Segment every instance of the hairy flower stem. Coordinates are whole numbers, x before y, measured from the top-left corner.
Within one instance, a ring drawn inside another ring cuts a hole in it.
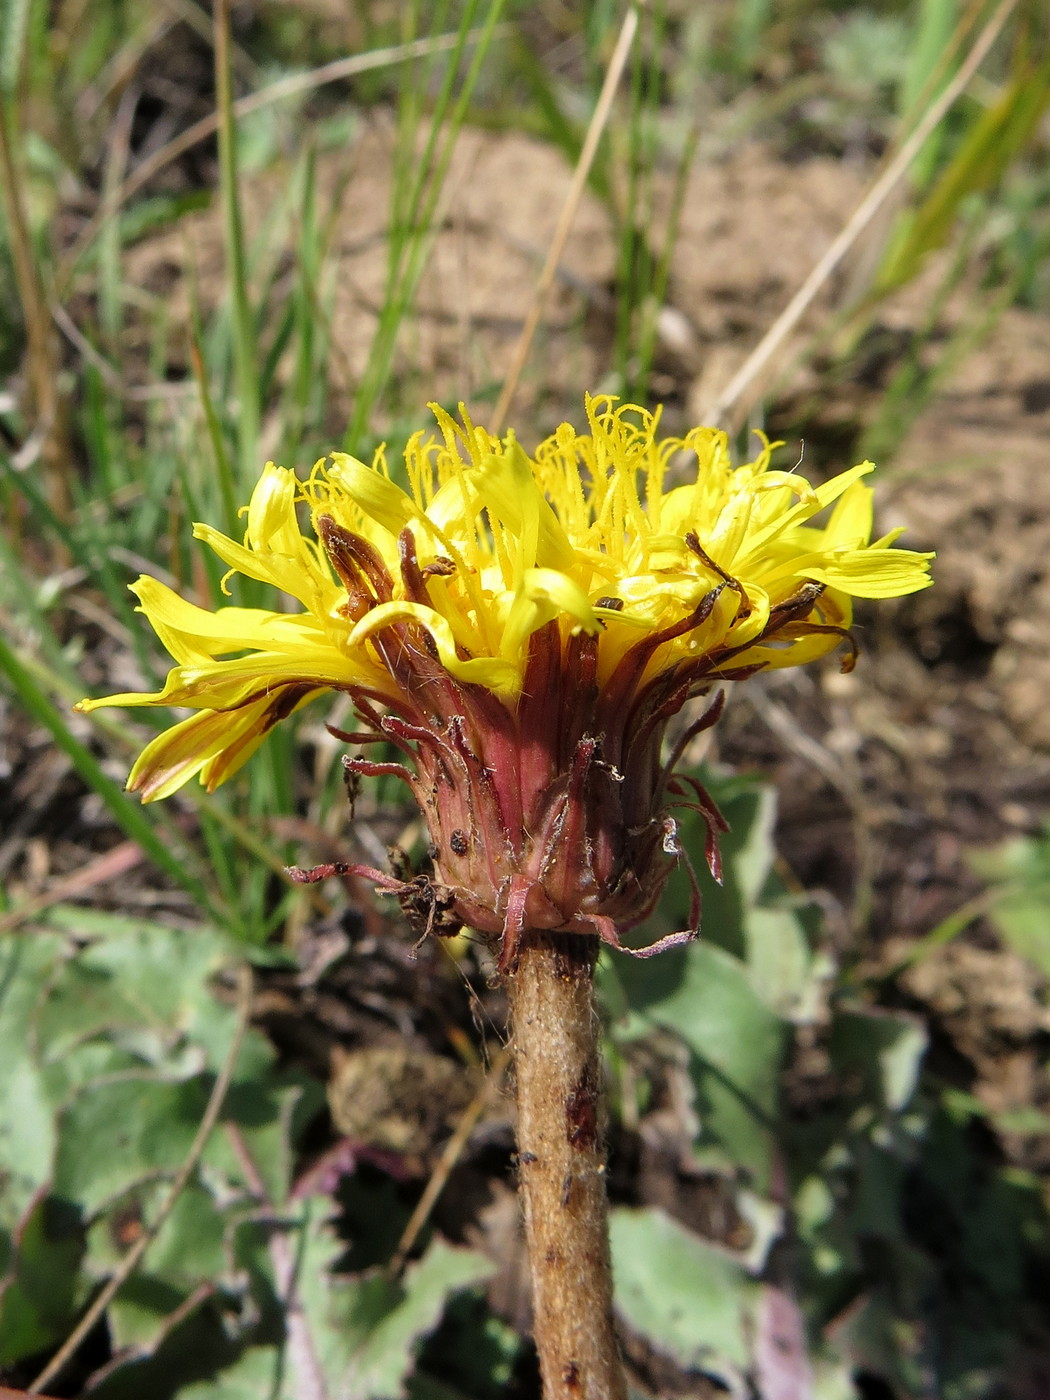
[[[592,980],[599,940],[585,935],[527,930],[522,934],[517,969],[508,979],[517,1088],[520,1181],[533,1286],[534,1335],[539,1354],[545,1400],[626,1400],[626,1382],[614,1332],[603,1135],[601,1072]]]

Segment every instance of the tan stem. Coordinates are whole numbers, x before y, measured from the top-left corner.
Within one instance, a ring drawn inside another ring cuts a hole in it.
[[[626,1400],[626,1382],[614,1332],[605,1175],[601,1071],[593,983],[598,940],[579,935],[528,931],[523,935],[517,969],[509,981],[517,1089],[519,1171],[533,1290],[533,1324],[543,1380],[544,1400]]]

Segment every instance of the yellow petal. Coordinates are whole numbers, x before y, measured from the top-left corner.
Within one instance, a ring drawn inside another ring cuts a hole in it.
[[[348,645],[356,649],[388,627],[399,622],[412,621],[421,624],[433,638],[441,663],[450,674],[461,680],[488,686],[502,694],[516,694],[520,688],[521,678],[520,669],[498,658],[459,658],[452,631],[446,619],[433,609],[417,603],[392,601],[375,607],[358,622],[351,633]]]
[[[805,576],[827,584],[854,597],[881,599],[904,596],[922,590],[933,583],[929,570],[929,561],[934,554],[894,549],[873,548],[849,551],[838,558],[831,558],[823,566],[809,568]]]
[[[172,794],[198,773],[202,773],[202,780],[211,791],[247,761],[276,721],[317,696],[318,690],[301,697],[292,706],[281,706],[276,695],[264,695],[235,714],[205,710],[182,721],[153,739],[137,759],[128,780],[128,790],[140,793],[144,803],[159,800]]]
[[[253,492],[248,509],[248,523],[247,538],[252,549],[258,552],[273,552],[293,556],[300,554],[301,540],[294,509],[298,486],[294,473],[268,462]]]
[[[873,522],[874,491],[856,480],[840,497],[836,503],[824,531],[824,545],[828,547],[842,544],[856,547],[867,543],[870,539]]]
[[[265,650],[283,646],[296,650],[308,640],[323,640],[319,622],[309,615],[292,615],[234,607],[224,607],[212,612],[190,603],[158,580],[143,575],[130,589],[140,600],[141,608],[170,654],[181,664],[200,664],[221,654],[253,648]]]
[[[748,559],[775,537],[805,522],[841,496],[863,476],[874,470],[874,463],[864,462],[822,484],[791,508],[781,513],[764,527],[748,535],[741,547],[741,553]]]
[[[148,577],[134,585],[144,612],[176,662],[159,693],[118,695],[79,706],[179,704],[200,711],[148,747],[135,782],[150,799],[171,791],[195,772],[213,786],[242,764],[270,727],[307,695],[330,688],[396,708],[419,702],[405,693],[435,663],[461,682],[486,686],[512,709],[520,692],[532,634],[555,620],[562,635],[582,629],[596,638],[598,685],[607,683],[640,635],[678,631],[713,588],[720,593],[704,622],[638,654],[645,657],[640,687],[683,663],[702,675],[706,657],[745,646],[727,668],[799,665],[836,647],[836,634],[807,631],[803,622],[784,625],[777,640],[758,641],[777,609],[808,579],[826,585],[813,618],[848,626],[852,597],[890,598],[928,586],[930,556],[896,549],[897,531],[871,543],[872,493],[862,480],[873,468],[866,461],[815,488],[800,474],[772,469],[769,442],[752,461],[733,468],[725,434],[697,427],[681,438],[658,438],[659,414],[598,395],[587,399],[588,432],[563,425],[529,457],[512,433],[501,442],[461,414],[460,424],[438,411],[438,434],[414,434],[404,454],[411,493],[391,482],[381,450],[370,467],[342,452],[318,464],[301,487],[292,473],[269,462],[252,494],[243,544],[201,524],[195,531],[230,568],[300,600],[301,613],[232,607],[203,610]],[[316,520],[326,514],[378,552],[389,574],[392,596],[363,615],[350,578],[336,575],[319,541],[302,535],[296,508],[305,501]],[[402,576],[398,539],[407,526],[413,531],[419,572]],[[694,531],[711,564],[685,542]]]
[[[514,437],[509,435],[504,454],[489,453],[471,479],[481,503],[499,518],[521,543],[525,569],[533,566],[570,571],[575,563],[575,552],[551,507],[538,488],[529,460]]]
[[[330,578],[324,579],[317,567],[305,554],[305,542],[299,540],[302,548],[299,554],[293,555],[258,552],[247,546],[238,544],[207,524],[196,523],[193,528],[193,536],[204,543],[233,570],[245,576],[270,585],[296,598],[309,609],[319,605],[320,587],[324,582],[330,591],[332,586]]]
[[[331,456],[334,466],[328,469],[328,477],[344,489],[363,511],[396,538],[405,527],[412,524],[421,514],[420,509],[409,495],[379,471],[368,466],[346,453],[332,452]]]
[[[564,615],[583,630],[595,636],[600,630],[598,619],[585,593],[572,579],[552,569],[531,569],[526,572],[521,590],[512,603],[505,626],[500,654],[519,669],[524,666],[523,649],[529,636],[551,621]]]
[[[80,702],[81,712],[88,712],[103,705],[120,706],[168,705],[229,711],[253,702],[259,695],[288,686],[308,686],[316,688],[348,690],[354,686],[383,691],[391,689],[384,671],[363,653],[356,656],[344,655],[329,647],[310,647],[288,654],[253,652],[244,657],[171,668],[162,691],[154,693],[125,693]]]

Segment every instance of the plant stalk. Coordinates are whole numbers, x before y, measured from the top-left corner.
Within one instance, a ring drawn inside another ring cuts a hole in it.
[[[533,1328],[542,1372],[544,1400],[627,1400],[626,1381],[615,1336],[606,1195],[603,1107],[598,1020],[594,1006],[593,973],[599,947],[596,937],[528,930],[522,936],[517,969],[509,979],[518,1115],[519,1174],[533,1291]]]

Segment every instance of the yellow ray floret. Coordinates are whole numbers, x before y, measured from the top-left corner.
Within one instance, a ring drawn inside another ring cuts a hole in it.
[[[834,649],[851,619],[851,599],[901,596],[928,586],[930,556],[892,547],[899,531],[872,542],[872,492],[862,479],[874,468],[867,461],[816,487],[797,475],[771,469],[769,443],[752,462],[732,467],[725,433],[699,427],[680,438],[657,438],[659,415],[600,396],[587,399],[588,433],[563,425],[529,458],[512,434],[500,442],[461,413],[460,423],[433,405],[440,436],[418,432],[405,449],[408,490],[391,480],[382,450],[370,467],[343,453],[317,464],[305,482],[269,463],[253,493],[241,544],[202,524],[194,529],[232,571],[266,583],[302,605],[295,614],[229,606],[207,612],[147,576],[132,586],[143,610],[176,663],[161,692],[82,701],[83,711],[105,704],[186,706],[198,712],[152,742],[136,764],[130,785],[149,799],[167,795],[197,773],[212,788],[242,764],[274,723],[324,690],[341,690],[362,701],[396,708],[404,681],[398,658],[423,637],[427,653],[456,683],[486,686],[512,711],[522,688],[532,634],[555,623],[565,641],[579,631],[596,638],[598,683],[604,684],[639,640],[668,632],[645,662],[647,678],[717,651],[721,674],[806,662]],[[299,506],[313,527],[303,534]]]

